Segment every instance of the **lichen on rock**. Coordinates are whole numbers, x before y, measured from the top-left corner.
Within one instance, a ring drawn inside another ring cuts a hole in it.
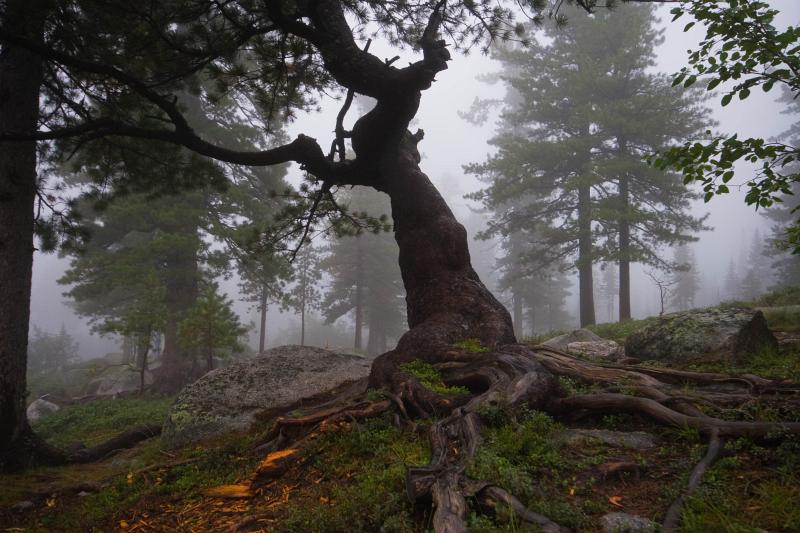
[[[713,362],[719,361],[734,364],[742,363],[748,356],[756,355],[762,350],[777,349],[777,340],[769,328],[762,312],[744,307],[713,307],[704,309],[668,314],[663,316],[655,323],[628,336],[625,343],[625,356],[672,363]]]
[[[354,354],[340,353],[313,347],[282,346],[267,351],[261,356],[236,362],[227,367],[211,371],[182,390],[171,407],[163,429],[162,439],[166,447],[174,447],[229,432],[248,430],[258,414],[264,410],[288,407],[303,399],[312,397],[346,383],[364,378],[369,374],[371,360]]]

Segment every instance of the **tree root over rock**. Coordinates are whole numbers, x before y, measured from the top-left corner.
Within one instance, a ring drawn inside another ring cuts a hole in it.
[[[723,406],[738,405],[763,395],[796,395],[800,389],[796,385],[749,375],[740,376],[590,363],[550,348],[514,344],[499,347],[487,353],[472,354],[451,349],[439,361],[426,352],[425,357],[440,373],[446,386],[465,386],[471,393],[457,396],[439,394],[427,389],[413,376],[401,369],[400,364],[410,359],[392,351],[377,359],[373,366],[371,385],[383,388],[385,399],[328,407],[297,418],[278,417],[269,434],[272,449],[295,441],[316,428],[339,421],[366,418],[394,409],[398,410],[397,423],[416,430],[415,418],[434,418],[428,432],[431,456],[428,465],[406,467],[406,492],[412,503],[433,505],[433,529],[439,533],[466,532],[467,498],[474,498],[482,511],[494,511],[500,506],[511,511],[522,521],[533,524],[548,532],[569,531],[548,518],[530,511],[517,497],[487,481],[468,479],[466,472],[482,442],[479,409],[491,404],[509,407],[524,406],[567,419],[595,412],[624,412],[642,415],[667,426],[694,428],[710,439],[709,451],[693,471],[686,491],[669,509],[664,522],[665,531],[678,526],[683,503],[699,486],[703,475],[721,455],[725,438],[746,437],[769,441],[800,433],[800,423],[731,421],[714,417],[700,407],[725,412]],[[580,382],[605,387],[603,392],[567,395],[559,383],[558,376],[568,377]],[[686,390],[685,383],[694,384],[695,390]]]

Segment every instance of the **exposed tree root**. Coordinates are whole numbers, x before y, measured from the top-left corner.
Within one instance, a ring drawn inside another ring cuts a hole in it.
[[[709,451],[692,473],[686,493],[671,506],[664,527],[677,525],[683,502],[699,485],[704,473],[722,453],[723,438],[742,436],[765,440],[775,439],[790,434],[800,434],[800,422],[756,422],[723,420],[710,415],[702,407],[721,412],[759,397],[793,394],[800,389],[795,385],[750,375],[741,376],[591,363],[552,349],[513,344],[496,347],[489,353],[472,353],[450,347],[436,359],[431,351],[424,352],[424,358],[435,366],[447,386],[465,386],[471,394],[459,396],[440,395],[422,386],[417,379],[400,368],[401,363],[412,359],[407,352],[395,351],[383,355],[374,364],[369,384],[384,389],[386,399],[377,401],[356,401],[345,405],[327,406],[303,417],[278,417],[269,434],[275,449],[299,438],[313,429],[344,420],[366,418],[393,409],[397,411],[396,419],[415,429],[414,419],[433,417],[434,421],[429,427],[430,460],[427,465],[406,467],[406,492],[411,502],[433,504],[433,527],[436,532],[466,532],[467,497],[474,497],[484,511],[495,512],[499,505],[511,511],[520,519],[549,532],[568,531],[546,517],[531,511],[512,494],[488,482],[469,479],[466,472],[482,442],[479,411],[486,404],[504,405],[510,408],[522,405],[564,417],[593,412],[625,412],[642,415],[669,426],[694,428],[710,438]],[[587,384],[602,385],[603,392],[567,396],[561,388],[556,376],[566,376]],[[686,387],[686,383],[695,384],[695,390]]]
[[[145,425],[121,433],[98,445],[87,449],[81,444],[76,449],[64,450],[53,447],[45,442],[28,427],[14,449],[5,452],[0,463],[1,471],[11,472],[24,469],[30,466],[37,465],[57,466],[74,463],[88,463],[101,460],[123,449],[129,448],[142,441],[161,434],[162,425]]]
[[[144,425],[121,433],[98,445],[90,448],[83,448],[71,453],[67,457],[67,461],[74,463],[87,463],[101,460],[123,449],[129,448],[142,441],[160,435],[162,430],[162,425]]]
[[[706,436],[718,431],[720,436],[731,437],[747,437],[759,439],[775,438],[787,434],[800,434],[800,422],[761,422],[729,421],[708,417],[699,417],[689,416],[671,409],[654,400],[621,394],[601,394],[578,395],[554,400],[550,405],[548,410],[556,414],[564,415],[576,410],[583,410],[609,412],[626,412],[644,415],[664,424],[676,427],[687,427],[696,429]]]
[[[537,525],[544,533],[563,533],[571,531],[555,523],[543,515],[531,511],[526,507],[515,497],[501,488],[493,485],[488,485],[476,493],[476,496],[481,505],[494,509],[502,505],[506,506],[514,512],[516,516],[526,523]]]
[[[707,470],[722,456],[724,449],[724,442],[720,437],[719,432],[713,431],[711,435],[708,449],[706,454],[703,458],[695,467],[691,473],[689,479],[685,492],[674,501],[669,508],[665,516],[661,530],[664,533],[676,530],[680,524],[681,512],[686,499],[690,497],[700,485]]]

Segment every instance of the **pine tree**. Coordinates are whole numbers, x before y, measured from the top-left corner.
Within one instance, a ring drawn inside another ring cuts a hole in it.
[[[675,248],[673,261],[676,266],[676,270],[674,275],[676,283],[672,288],[669,303],[671,308],[682,311],[694,307],[697,294],[700,287],[700,279],[692,249],[686,245]]]
[[[287,295],[287,304],[294,309],[300,316],[301,322],[300,339],[300,345],[305,347],[306,335],[306,314],[320,308],[322,294],[318,284],[321,276],[320,264],[322,259],[322,254],[320,249],[316,247],[309,241],[300,248],[293,263],[294,275],[294,284]]]
[[[704,112],[698,94],[674,88],[666,77],[648,73],[660,35],[653,27],[653,10],[646,6],[628,6],[613,13],[597,13],[592,19],[579,17],[565,29],[544,34],[553,41],[535,43],[531,49],[505,48],[497,54],[505,67],[501,76],[510,89],[499,135],[492,140],[499,152],[484,164],[467,167],[490,183],[489,187],[473,196],[497,213],[493,231],[513,231],[535,220],[550,223],[538,244],[539,255],[554,257],[573,256],[578,271],[582,326],[595,322],[592,264],[601,259],[619,262],[620,320],[630,319],[630,262],[641,262],[661,267],[669,266],[657,253],[659,246],[692,240],[690,233],[703,229],[702,221],[687,214],[692,196],[677,175],[656,171],[645,162],[645,156],[677,138],[691,134],[703,125]]]
[[[800,254],[796,253],[796,245],[793,239],[793,232],[798,226],[798,207],[800,207],[800,183],[795,181],[791,184],[789,189],[791,193],[782,195],[774,206],[762,212],[772,223],[771,232],[765,243],[764,250],[764,255],[771,258],[775,287],[800,286]],[[786,104],[785,114],[800,118],[800,102],[788,90],[783,93],[781,100]],[[796,120],[789,129],[780,135],[781,139],[795,146],[800,146],[800,121]],[[800,174],[800,164],[796,161],[786,165],[785,169],[786,173],[796,175]]]
[[[62,324],[59,332],[55,334],[49,333],[35,326],[33,330],[33,334],[29,342],[28,353],[29,360],[28,369],[28,374],[32,376],[48,374],[59,374],[63,372],[65,367],[77,359],[79,346],[77,342],[66,330],[65,326]]]
[[[129,195],[124,202],[114,202],[101,212],[89,211],[93,238],[72,258],[70,268],[58,282],[71,286],[65,294],[71,298],[77,313],[88,318],[95,328],[101,331],[133,332],[126,323],[156,292],[164,298],[165,322],[155,330],[164,332],[164,347],[158,379],[160,389],[173,390],[185,384],[192,376],[188,371],[189,356],[178,341],[177,327],[196,299],[200,264],[208,258],[208,249],[200,234],[208,215],[206,196],[201,190],[175,197],[149,198],[142,195]]]
[[[730,258],[729,266],[724,279],[723,292],[725,299],[734,300],[739,298],[741,294],[741,279],[738,272],[733,258]]]
[[[135,290],[137,296],[123,310],[119,310],[117,316],[107,316],[104,322],[97,329],[103,333],[116,333],[122,335],[124,339],[131,339],[133,346],[133,362],[140,373],[140,393],[144,392],[146,373],[148,369],[150,351],[153,345],[153,339],[161,332],[166,330],[168,313],[166,302],[165,285],[159,277],[158,271],[151,267],[147,271]]]
[[[567,288],[571,285],[564,272],[550,265],[539,264],[527,255],[529,250],[528,242],[532,237],[524,232],[517,232],[504,239],[501,246],[506,254],[497,260],[496,266],[499,272],[498,285],[499,290],[510,295],[513,322],[516,334],[520,336],[535,336],[539,333],[564,328],[571,322],[572,318],[565,310],[565,299],[570,294]]]
[[[392,228],[391,219],[383,218],[384,227],[368,231],[361,229],[334,237],[328,250],[328,254],[321,264],[322,269],[332,277],[321,306],[324,317],[329,324],[347,314],[352,314],[355,328],[354,348],[357,352],[363,349],[362,332],[364,326],[368,327],[367,353],[373,356],[386,351],[389,336],[397,338],[402,331],[404,318],[403,302],[404,294],[397,260],[398,250],[396,242],[388,231]],[[338,200],[350,212],[359,213],[362,217],[385,217],[390,208],[387,196],[362,188],[355,188]]]
[[[607,319],[610,323],[614,321],[615,307],[616,300],[619,290],[617,270],[613,263],[604,263],[601,268],[601,272],[600,277],[601,281],[600,286],[600,298],[605,302]]]
[[[761,236],[760,229],[755,229],[747,254],[745,266],[746,270],[741,282],[741,296],[746,300],[753,300],[762,294],[770,283],[770,271],[764,255],[764,241]]]
[[[241,325],[238,317],[232,310],[232,303],[226,296],[218,294],[218,286],[214,283],[209,283],[197,299],[185,318],[179,323],[179,335],[180,341],[184,346],[201,350],[206,362],[206,372],[214,369],[214,357],[226,357],[232,352],[240,352],[244,349],[239,338],[247,332],[247,328]]]
[[[785,196],[780,206],[764,211],[764,215],[772,222],[770,236],[766,239],[763,254],[771,259],[771,265],[774,275],[774,286],[779,287],[796,286],[800,285],[800,254],[793,253],[793,248],[789,243],[789,230],[796,222],[797,209],[800,204],[800,184],[795,183],[792,187],[793,195]]]

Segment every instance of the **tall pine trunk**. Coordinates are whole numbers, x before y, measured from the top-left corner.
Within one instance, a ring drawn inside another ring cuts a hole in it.
[[[591,190],[589,185],[579,185],[578,192],[578,211],[579,251],[578,260],[580,315],[580,326],[584,327],[595,323],[595,315],[593,285],[593,272],[592,268],[593,260],[591,226]]]
[[[178,245],[167,258],[166,300],[167,316],[164,334],[164,347],[161,357],[161,365],[158,372],[156,388],[163,392],[174,392],[193,379],[198,369],[197,362],[189,349],[181,345],[178,336],[178,327],[196,300],[198,291],[197,249]],[[197,224],[191,226],[191,232],[196,232]],[[192,235],[189,229],[187,225],[187,235]]]
[[[26,418],[26,374],[33,258],[34,204],[36,193],[36,143],[32,141],[17,142],[0,142],[0,293],[4,310],[0,314],[0,472],[26,466],[35,454],[35,441]],[[37,128],[40,86],[42,81],[42,59],[34,53],[10,44],[4,43],[0,52],[0,132],[7,133],[35,132]],[[3,28],[37,42],[42,40],[49,2],[24,0],[8,0],[3,15]]]
[[[300,345],[305,347],[305,322],[306,302],[307,280],[306,276],[306,272],[307,271],[303,270],[301,281],[302,285],[301,304],[301,328]]]
[[[523,335],[523,298],[521,289],[516,284],[512,286],[513,321],[514,332],[518,337]]]
[[[619,177],[619,197],[620,201],[619,226],[619,322],[625,321],[631,319],[630,265],[630,222],[629,218],[630,190],[630,178],[626,175]],[[624,155],[625,151],[625,141],[619,139],[620,155]]]
[[[363,267],[363,240],[359,239],[356,245],[356,266],[355,323],[354,350],[357,352],[362,350],[364,301],[363,292],[363,280],[364,276]]]
[[[266,336],[266,322],[268,301],[266,284],[262,284],[260,303],[260,323],[259,346],[259,354],[263,354],[265,352]]]

